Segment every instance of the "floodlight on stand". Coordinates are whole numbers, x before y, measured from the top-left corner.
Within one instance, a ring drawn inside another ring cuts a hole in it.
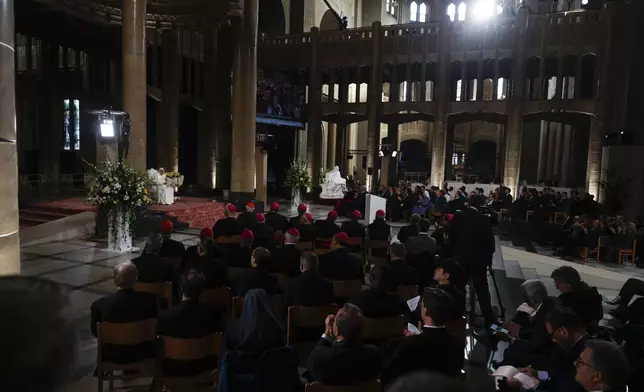
[[[392,157],[396,157],[398,153],[395,149],[394,151],[392,151],[391,155]]]

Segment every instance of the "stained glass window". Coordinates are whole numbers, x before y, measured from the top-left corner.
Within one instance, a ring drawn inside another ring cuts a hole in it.
[[[73,99],[73,120],[74,124],[73,129],[73,149],[79,152],[80,148],[80,104],[78,99]]]
[[[412,1],[410,5],[410,20],[413,21],[417,21],[417,17],[418,7],[417,3],[414,1]]]
[[[424,22],[426,21],[427,11],[427,7],[425,3],[421,3],[419,9],[419,22]]]
[[[71,120],[70,115],[70,100],[65,98],[64,103],[64,133],[65,137],[64,146],[64,150],[70,150],[71,148],[70,133],[70,124]]]
[[[65,98],[64,103],[64,150],[73,150],[77,151],[80,150],[80,103],[78,99],[69,100]]]

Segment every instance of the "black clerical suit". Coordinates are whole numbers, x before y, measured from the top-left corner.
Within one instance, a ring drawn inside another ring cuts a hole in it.
[[[340,231],[339,227],[335,222],[328,219],[321,219],[315,221],[314,225],[316,232],[317,237],[322,238],[331,238]]]
[[[119,290],[115,293],[96,300],[91,306],[91,329],[92,335],[97,336],[97,323],[101,322],[120,323],[125,323],[139,321],[147,319],[156,319],[158,311],[158,304],[156,296],[154,294],[142,292],[137,292],[133,290],[124,289]],[[155,345],[155,341],[151,341],[128,346],[112,345],[104,345],[103,350],[103,360],[118,363],[133,363],[148,358],[154,358],[156,354]]]
[[[365,227],[361,223],[356,220],[351,220],[342,224],[341,231],[346,233],[349,238],[359,238],[364,240],[365,236]],[[348,247],[351,251],[356,253],[361,251],[361,245],[357,245]]]
[[[219,259],[203,256],[187,263],[184,269],[184,273],[192,269],[194,269],[204,274],[206,280],[205,285],[205,289],[216,289],[226,285],[226,264],[219,260]]]
[[[402,301],[398,295],[376,287],[372,287],[355,294],[350,298],[348,302],[359,307],[364,317],[369,318],[383,318],[395,316],[410,312],[408,306]]]
[[[232,244],[224,249],[224,260],[228,266],[232,267],[247,268],[251,268],[251,264],[252,248],[248,247],[243,247],[237,244]]]
[[[298,215],[294,217],[292,217],[289,221],[288,228],[297,228],[300,224],[301,217],[306,213],[302,213],[298,212]]]
[[[549,380],[541,383],[540,388],[541,389],[553,392],[586,392],[584,388],[576,381],[576,368],[575,363],[583,351],[585,350],[586,344],[592,338],[588,335],[584,335],[573,344],[572,348],[565,352],[558,346],[554,349],[559,351],[553,354],[551,363],[548,369]]]
[[[195,260],[200,257],[199,252],[199,245],[195,245],[188,247],[184,253],[182,261],[182,268],[189,262]]]
[[[465,316],[466,295],[465,294],[464,287],[460,288],[452,284],[442,284],[437,286],[437,288],[441,289],[447,293],[451,296],[453,301],[452,312],[452,319],[459,318]]]
[[[175,275],[171,267],[158,256],[153,254],[144,254],[132,260],[132,262],[137,268],[138,274],[137,282],[148,283],[173,282]]]
[[[453,245],[454,257],[462,266],[466,275],[465,278],[471,277],[474,285],[481,310],[487,326],[496,323],[496,318],[492,310],[491,299],[487,281],[487,269],[491,265],[493,255],[495,251],[495,242],[490,219],[475,208],[469,207],[455,216],[450,229],[450,240]]]
[[[331,280],[336,280],[340,281],[345,280],[363,280],[362,263],[358,258],[350,254],[348,249],[341,247],[333,250],[325,254],[319,256],[319,273],[324,277]]]
[[[280,230],[285,233],[289,225],[289,220],[284,216],[276,212],[270,212],[265,214],[266,224],[275,230],[275,231]]]
[[[238,276],[236,282],[232,282],[232,288],[235,296],[244,296],[250,289],[264,289],[269,297],[278,293],[278,281],[277,277],[270,275],[268,271],[263,268],[256,267],[247,270]]]
[[[273,273],[281,273],[293,278],[300,274],[300,259],[303,252],[294,244],[286,244],[282,247],[274,249],[271,253],[271,261],[269,265],[269,271]]]
[[[389,263],[389,276],[391,287],[396,290],[400,286],[404,286],[417,285],[420,279],[418,270],[415,268],[409,265],[403,260],[394,260]]]
[[[379,351],[375,346],[367,345],[363,345],[358,342],[349,343],[345,342],[335,342],[331,343],[329,340],[322,338],[311,352],[307,361],[307,369],[312,379],[328,385],[337,385],[346,386],[358,384],[377,379],[380,374],[382,363],[382,359]]]
[[[217,220],[215,224],[212,229],[214,238],[224,236],[230,236],[239,235],[243,232],[243,228],[239,222],[235,218],[231,217],[226,218]]]
[[[412,224],[405,226],[401,227],[397,236],[397,238],[401,243],[406,244],[407,241],[409,237],[413,236],[418,235],[419,231],[418,225],[416,224]]]
[[[257,223],[254,227],[254,247],[263,247],[272,250],[275,245],[275,238],[274,240],[275,232],[271,227],[264,223]]]
[[[300,242],[311,242],[315,241],[317,235],[313,224],[301,224],[293,227],[297,228],[300,234]]]
[[[597,324],[603,317],[603,302],[601,294],[598,291],[596,287],[592,287],[584,282],[582,282],[571,291],[567,293],[562,293],[559,297],[560,302],[563,307],[567,307],[572,309],[586,325]]]
[[[185,252],[185,248],[184,244],[180,242],[167,237],[168,238],[163,238],[162,246],[159,253],[159,257],[182,257]]]
[[[203,337],[214,333],[223,331],[223,319],[221,310],[217,311],[195,299],[188,299],[160,313],[157,322],[157,335],[181,339],[194,339]],[[161,362],[162,375],[168,377],[186,377],[195,376],[211,369],[217,368],[218,362],[217,355],[188,361],[181,361],[166,359]]]
[[[434,328],[425,326],[421,334],[401,338],[398,347],[386,363],[381,376],[381,380],[384,385],[405,374],[416,371],[424,371],[443,374],[452,377],[459,377],[463,368],[465,344],[464,340],[451,334],[443,327]]]
[[[384,219],[379,219],[374,220],[368,227],[368,236],[369,240],[382,241],[389,240],[390,232],[390,227]],[[371,252],[372,255],[378,257],[385,257],[388,249],[382,248],[380,249],[372,249]]]
[[[329,305],[333,304],[335,300],[332,282],[323,278],[315,271],[308,270],[292,280],[286,290],[283,301],[285,306],[316,306]]]
[[[248,229],[254,232],[256,230],[254,230],[257,224],[256,216],[256,212],[244,212],[237,217],[237,221],[239,225],[242,229]]]

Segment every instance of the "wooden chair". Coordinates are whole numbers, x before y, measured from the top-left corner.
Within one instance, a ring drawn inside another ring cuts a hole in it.
[[[103,350],[105,345],[132,346],[142,343],[149,342],[155,342],[156,338],[156,319],[147,319],[128,323],[117,323],[101,322],[97,324],[97,366],[98,392],[103,392],[103,382],[108,380],[108,385],[110,390],[114,389],[113,380],[130,380],[134,378],[146,378],[155,376],[157,365],[156,353],[152,353],[151,357],[133,363],[123,364],[111,362],[103,359]],[[117,371],[121,372],[135,370],[136,376],[121,374],[115,376],[114,372]]]
[[[287,345],[292,346],[293,344],[293,333],[294,329],[302,327],[319,327],[324,328],[326,317],[331,314],[336,314],[338,307],[337,305],[326,305],[324,306],[309,307],[303,306],[292,306],[288,308],[287,329]]]
[[[559,218],[563,218],[563,221],[565,221],[568,215],[566,212],[555,212],[553,216],[553,223],[557,223],[559,222]]]
[[[281,273],[272,273],[270,274],[278,279],[278,286],[281,292],[283,293],[288,287],[293,278],[285,274]]]
[[[364,318],[364,327],[361,335],[362,339],[371,340],[382,340],[391,337],[402,336],[407,324],[407,318],[403,315],[384,318]]]
[[[528,222],[529,218],[530,217],[532,216],[534,211],[530,210],[525,212],[527,213],[526,214],[525,221]]]
[[[323,255],[328,253],[333,249],[327,249],[317,248],[313,251],[319,256],[319,255]]]
[[[234,282],[243,274],[248,270],[248,268],[234,267],[230,267],[229,265],[226,269],[226,277],[228,282]],[[249,261],[249,265],[250,263],[250,259]]]
[[[345,241],[345,245],[348,247],[355,247],[360,246],[362,250],[364,239],[360,237],[350,237]]]
[[[204,303],[214,308],[224,308],[226,316],[230,314],[231,300],[232,299],[231,290],[229,287],[222,286],[222,287],[215,289],[210,289],[204,290],[200,296],[199,300]]]
[[[134,287],[134,291],[151,293],[155,295],[159,301],[160,307],[162,307],[163,303],[167,304],[167,308],[168,307],[172,306],[173,293],[172,288],[172,283],[170,282],[149,283],[137,282]]]
[[[499,212],[499,219],[500,221],[505,220],[510,220],[509,214],[509,210],[507,209],[501,208]]]
[[[583,249],[583,256],[584,262],[587,262],[589,253],[591,254],[596,253],[596,262],[600,262],[601,241],[601,237],[599,237],[597,247],[593,249],[589,249],[586,245]]]
[[[375,380],[356,385],[348,386],[329,386],[319,382],[308,383],[305,387],[305,392],[381,392],[382,388],[381,384],[379,380]]]
[[[367,240],[366,245],[367,256],[368,254],[367,261],[368,263],[381,266],[386,264],[388,260],[387,256],[374,256],[372,253],[373,250],[379,250],[383,249],[388,250],[391,242],[390,240]]]
[[[332,238],[318,237],[316,237],[315,242],[315,249],[330,249]]]
[[[362,280],[348,280],[346,281],[333,281],[334,295],[339,298],[349,298],[355,294],[361,292],[363,283]]]
[[[628,262],[628,257],[630,256],[631,257],[631,261],[634,265],[635,264],[635,260],[634,259],[636,252],[636,247],[637,241],[633,239],[633,245],[632,249],[619,249],[618,252],[618,264],[622,265],[623,258],[626,257]]]
[[[297,248],[303,251],[312,251],[314,248],[314,241],[308,241],[302,242],[304,241],[299,241],[296,246],[297,246]]]
[[[181,257],[160,257],[161,260],[165,263],[170,266],[175,273],[179,271],[181,267],[182,259]]]
[[[235,319],[241,316],[243,311],[244,301],[244,297],[232,297],[231,314],[231,319]],[[277,313],[281,313],[282,309],[282,300],[281,295],[277,294],[269,297],[269,301],[272,309]]]
[[[398,294],[401,300],[403,301],[407,301],[419,295],[418,291],[419,289],[418,285],[402,286],[402,285],[398,287]]]
[[[219,245],[223,245],[236,244],[240,243],[241,237],[240,235],[235,235],[231,236],[220,236],[215,238],[215,243]]]
[[[163,349],[159,356],[161,360],[167,359],[177,361],[192,361],[214,356],[221,358],[222,337],[222,333],[215,333],[203,337],[192,339],[181,339],[164,336],[159,337],[163,344]],[[188,377],[166,377],[161,373],[161,384],[168,390],[173,392],[177,391],[184,392],[217,392],[218,368],[216,367],[199,375]]]

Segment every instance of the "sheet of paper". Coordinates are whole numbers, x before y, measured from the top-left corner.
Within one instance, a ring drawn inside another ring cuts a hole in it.
[[[520,382],[521,382],[523,388],[528,389],[535,389],[539,384],[539,380],[536,379],[523,373],[517,373],[517,374],[512,377]]]
[[[420,301],[420,296],[417,296],[407,301],[407,304],[409,308],[412,312],[416,310]]]
[[[529,314],[530,315],[532,315],[534,312],[535,314],[535,309],[531,307],[526,303],[522,303],[518,308],[517,311]]]
[[[417,327],[410,323],[408,323],[407,330],[411,332],[412,334],[417,335],[421,334],[421,332]]]
[[[510,378],[514,376],[519,373],[518,369],[512,366],[501,366],[491,375],[498,377],[503,377]]]

